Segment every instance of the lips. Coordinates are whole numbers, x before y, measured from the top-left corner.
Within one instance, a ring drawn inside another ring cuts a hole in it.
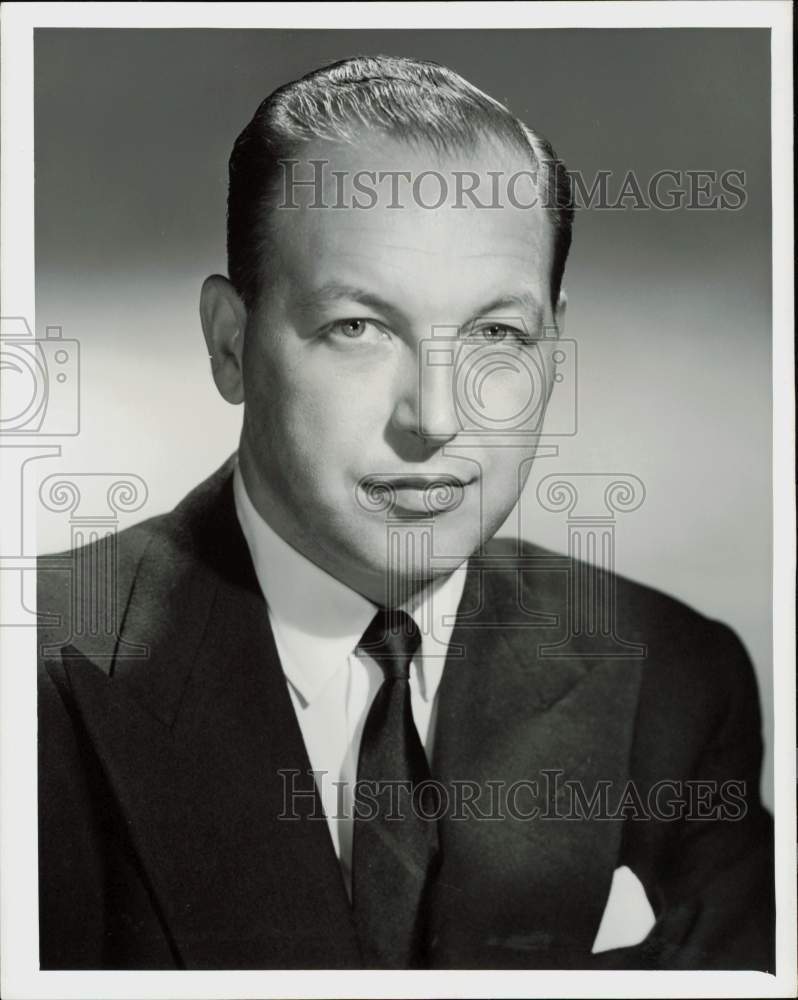
[[[364,477],[357,486],[358,501],[366,510],[398,516],[428,517],[451,512],[461,505],[466,487],[472,480],[464,481],[458,476],[446,473],[417,475],[387,474]]]

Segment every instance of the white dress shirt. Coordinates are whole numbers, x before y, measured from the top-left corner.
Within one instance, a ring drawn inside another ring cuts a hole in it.
[[[236,511],[266,603],[275,642],[316,782],[347,890],[351,891],[352,799],[362,729],[371,704],[384,678],[379,665],[355,649],[376,611],[375,605],[314,564],[283,540],[260,516],[248,496],[238,464],[233,483]],[[410,685],[413,719],[429,760],[431,759],[438,691],[454,621],[463,590],[467,563],[463,563],[453,574],[436,582],[403,607],[420,627],[422,638],[419,654],[411,661]]]

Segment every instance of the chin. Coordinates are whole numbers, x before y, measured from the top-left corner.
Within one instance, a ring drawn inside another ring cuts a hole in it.
[[[445,518],[436,518],[432,520],[416,521],[404,521],[383,526],[381,532],[361,563],[375,570],[384,581],[391,576],[397,580],[416,583],[427,582],[450,573],[473,553],[480,545],[479,531],[463,530],[461,526],[445,524]]]

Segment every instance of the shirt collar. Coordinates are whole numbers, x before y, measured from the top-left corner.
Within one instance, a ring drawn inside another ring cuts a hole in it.
[[[269,608],[270,620],[278,645],[286,655],[281,658],[286,676],[306,704],[312,702],[352,654],[376,611],[376,605],[323,570],[283,540],[257,512],[248,494],[237,462],[233,482],[236,512],[251,555],[260,587]],[[447,577],[440,579],[402,606],[413,617],[422,632],[421,656],[414,660],[421,695],[427,702],[434,698],[442,675],[446,652],[463,590],[467,566],[465,562]]]

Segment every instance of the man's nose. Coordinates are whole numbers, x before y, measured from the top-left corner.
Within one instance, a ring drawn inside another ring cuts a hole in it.
[[[452,365],[429,363],[430,359],[421,358],[421,362],[408,377],[405,391],[398,402],[394,415],[394,423],[402,429],[439,446],[448,443],[458,434],[461,428],[456,405]]]

